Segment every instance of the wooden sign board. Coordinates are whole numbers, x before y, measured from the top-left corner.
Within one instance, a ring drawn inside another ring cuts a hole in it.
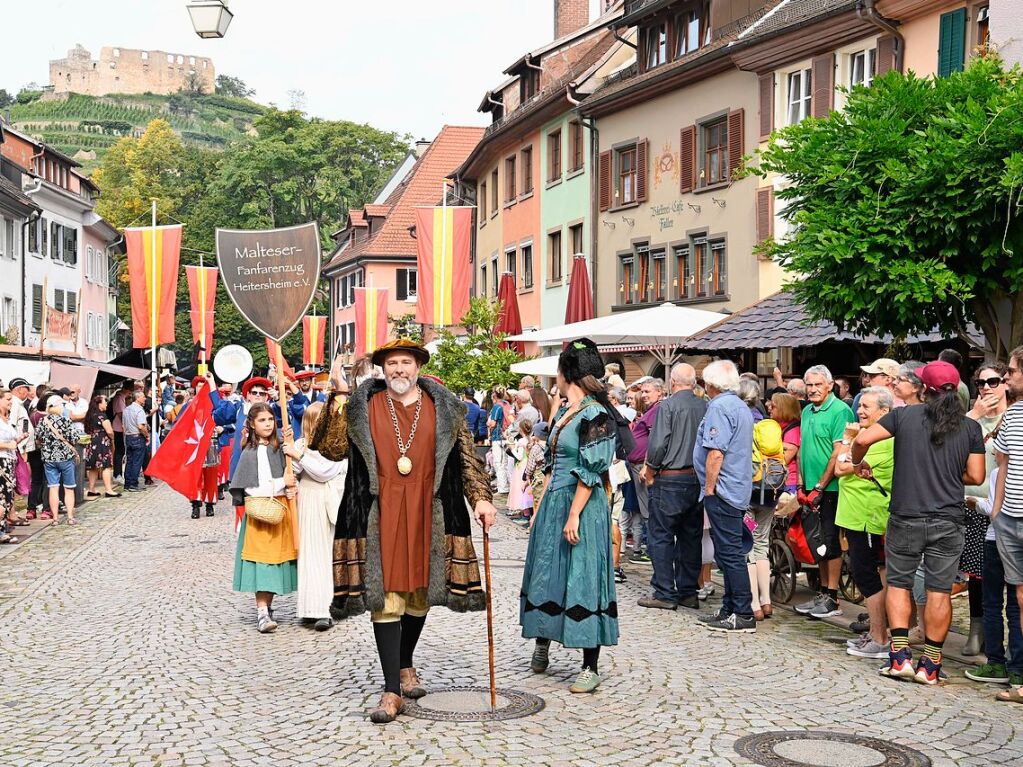
[[[279,342],[296,327],[311,305],[320,275],[320,244],[317,224],[313,222],[293,227],[269,230],[242,230],[216,229],[217,256],[223,284],[230,298],[246,320],[267,337]]]

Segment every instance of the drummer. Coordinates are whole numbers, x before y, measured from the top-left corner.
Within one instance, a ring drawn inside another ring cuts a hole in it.
[[[314,380],[317,374],[316,370],[305,370],[295,374],[297,391],[294,387],[288,405],[288,409],[292,427],[294,431],[295,440],[303,437],[301,426],[304,414],[309,405],[315,402],[325,402],[327,398],[322,391],[318,391],[314,385]]]

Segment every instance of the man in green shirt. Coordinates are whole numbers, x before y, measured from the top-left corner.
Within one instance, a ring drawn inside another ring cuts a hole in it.
[[[816,523],[820,529],[820,543],[811,549],[819,568],[821,591],[814,599],[795,607],[796,612],[819,619],[841,614],[837,599],[837,590],[841,568],[841,549],[838,530],[835,521],[838,504],[838,482],[834,475],[836,456],[834,446],[842,442],[846,425],[853,422],[855,418],[850,408],[833,394],[833,377],[828,368],[822,365],[809,367],[804,376],[809,404],[803,411],[800,425],[801,437],[799,453],[799,463],[802,485],[798,495],[801,506],[813,508],[817,513],[805,515],[803,519],[804,529],[812,530]]]

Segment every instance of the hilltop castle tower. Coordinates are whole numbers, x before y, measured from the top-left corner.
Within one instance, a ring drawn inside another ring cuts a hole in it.
[[[139,94],[148,92],[165,95],[174,93],[186,87],[192,74],[197,75],[205,93],[213,93],[215,84],[215,70],[212,60],[208,58],[160,51],[149,51],[112,47],[103,47],[98,61],[93,59],[89,51],[79,44],[69,51],[67,58],[49,61],[50,83],[55,93],[72,92],[96,96],[111,94]]]

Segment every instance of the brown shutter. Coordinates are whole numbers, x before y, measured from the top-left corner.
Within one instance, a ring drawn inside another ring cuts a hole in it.
[[[757,190],[756,205],[756,239],[758,245],[773,236],[773,210],[774,192],[773,187],[765,187]]]
[[[760,140],[764,142],[770,135],[774,128],[774,98],[775,82],[773,72],[759,77],[759,124]]]
[[[729,111],[727,125],[728,171],[728,179],[730,183],[733,179],[734,175],[741,165],[744,154],[744,109]]]
[[[599,211],[607,211],[611,206],[611,151],[600,152],[599,161]]]
[[[679,166],[680,178],[680,193],[686,193],[691,192],[695,186],[696,136],[696,126],[688,126],[681,129],[680,138]]]
[[[637,142],[637,194],[636,198],[638,202],[646,202],[648,195],[648,155],[649,141],[644,139]]]
[[[834,77],[835,61],[834,54],[830,53],[812,59],[812,92],[811,113],[814,118],[827,118],[833,108],[834,100]]]
[[[876,65],[876,76],[880,77],[895,67],[895,51],[896,41],[894,37],[890,35],[886,35],[878,38],[877,42]]]

